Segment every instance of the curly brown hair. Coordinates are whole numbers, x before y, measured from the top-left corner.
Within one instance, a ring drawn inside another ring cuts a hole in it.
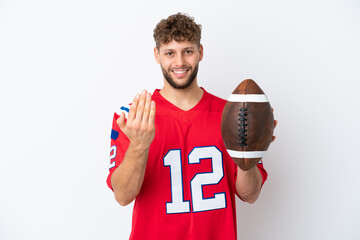
[[[160,44],[166,44],[174,40],[178,42],[188,41],[191,42],[196,43],[198,47],[200,47],[201,31],[201,25],[195,23],[194,18],[184,13],[178,13],[170,16],[166,19],[162,19],[157,25],[154,30],[153,36],[156,43],[157,49],[160,49]]]

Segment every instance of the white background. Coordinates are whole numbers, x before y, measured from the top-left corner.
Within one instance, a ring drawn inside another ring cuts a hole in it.
[[[238,233],[239,239],[300,239],[360,239],[359,135],[360,109],[358,96],[360,76],[360,4],[357,0],[247,1],[103,1],[97,0],[29,1],[1,1],[0,2],[0,110],[1,114],[0,135],[0,239],[127,239],[130,231],[132,205],[125,207],[118,205],[106,184],[112,116],[115,108],[130,101],[142,89],[153,90],[162,86],[161,70],[154,60],[152,31],[159,20],[180,11],[189,13],[203,28],[204,57],[199,70],[199,84],[215,95],[226,98],[240,81],[250,77],[257,81],[269,98],[279,123],[275,133],[277,138],[264,159],[269,177],[257,202],[252,205],[237,201]]]

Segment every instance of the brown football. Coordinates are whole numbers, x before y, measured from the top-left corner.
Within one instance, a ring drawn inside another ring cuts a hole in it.
[[[274,125],[274,118],[271,106],[266,96],[256,82],[250,79],[246,79],[239,84],[230,96],[223,110],[221,122],[221,131],[223,140],[226,148],[229,154],[237,165],[242,169],[246,171],[249,170],[261,160],[268,148],[272,140]]]

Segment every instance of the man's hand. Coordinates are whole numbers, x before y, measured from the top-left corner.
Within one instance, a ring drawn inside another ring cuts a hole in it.
[[[122,132],[129,138],[131,145],[141,149],[146,149],[149,147],[155,136],[155,113],[156,111],[155,102],[151,100],[151,94],[144,89],[141,94],[137,94],[132,103],[129,112],[127,120],[125,118],[125,114],[121,113],[120,117],[116,120]]]
[[[274,130],[276,128],[278,121],[276,120],[274,120]],[[276,136],[273,136],[272,139],[272,143],[276,138]],[[274,108],[272,108],[272,111],[274,111]]]
[[[250,203],[254,203],[260,194],[262,181],[262,177],[257,167],[255,166],[248,171],[246,171],[242,170],[239,166],[237,169],[236,190],[236,191],[238,195],[242,200]],[[274,120],[274,130],[277,125],[277,120]],[[276,138],[274,135],[272,138],[272,143]],[[274,111],[273,107],[271,111]]]
[[[144,178],[149,151],[149,147],[155,136],[155,102],[151,100],[151,94],[144,91],[140,94],[136,95],[129,110],[128,119],[126,120],[123,112],[117,120],[117,122],[122,132],[129,138],[130,143],[122,162],[117,168],[112,175],[111,182],[115,195],[116,199],[123,207],[133,201],[140,191]]]

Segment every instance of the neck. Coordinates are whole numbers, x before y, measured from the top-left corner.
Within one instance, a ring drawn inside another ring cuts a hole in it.
[[[203,90],[197,85],[197,81],[195,79],[194,82],[188,88],[184,89],[176,89],[167,84],[166,80],[164,80],[165,82],[164,86],[160,91],[160,93],[164,98],[177,107],[185,111],[192,109],[201,99],[203,95]]]

